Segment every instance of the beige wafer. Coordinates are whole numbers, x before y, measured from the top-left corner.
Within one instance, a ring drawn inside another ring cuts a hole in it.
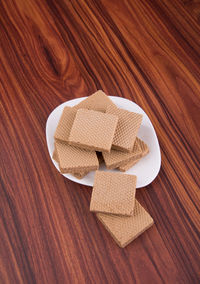
[[[77,111],[70,107],[65,107],[63,111],[57,127],[55,132],[54,137],[56,140],[68,142],[68,138],[71,130],[71,128],[73,124],[76,113],[76,112]]]
[[[70,145],[73,145],[82,148],[90,150],[103,151],[109,152],[111,148],[114,135],[116,127],[117,127],[118,117],[114,115],[110,114],[103,113],[96,111],[83,109],[79,109],[77,112],[72,128],[70,133],[69,140]]]
[[[56,147],[53,152],[53,154],[52,158],[58,163],[59,163],[58,157],[56,149]]]
[[[152,218],[140,204],[137,200],[135,200],[135,204],[133,216],[130,217],[113,215],[109,214],[99,213],[96,214],[98,219],[99,219],[120,247],[124,247],[126,246],[140,235],[146,230],[152,226],[154,222]]]
[[[71,174],[75,177],[79,179],[81,179],[86,176],[89,172],[90,171],[81,171],[79,172],[71,172]],[[59,165],[59,162],[57,152],[55,147],[53,154],[53,158]]]
[[[135,201],[136,183],[137,177],[133,175],[129,175],[120,173],[107,172],[101,171],[96,171],[95,176],[94,183],[91,200],[90,205],[90,211],[121,215],[129,216],[133,215]]]
[[[121,172],[125,172],[135,165],[136,163],[140,161],[142,157],[141,158],[131,161],[130,161],[127,163],[123,165],[122,165],[118,168]]]
[[[59,161],[60,171],[63,173],[76,173],[93,171],[98,169],[99,165],[98,159],[95,151],[88,151],[71,146],[63,142],[57,141],[56,140],[55,145]]]
[[[82,172],[76,173],[72,173],[72,175],[78,179],[81,179],[85,177],[89,172],[87,171],[88,172],[83,171]]]
[[[102,152],[103,157],[107,168],[110,169],[114,169],[119,167],[123,164],[130,162],[130,161],[134,161],[140,158],[142,154],[142,151],[139,144],[137,138],[134,145],[134,147],[131,153],[126,153],[121,151],[113,150],[111,149],[110,153]]]
[[[136,160],[130,161],[128,163],[122,164],[119,168],[119,170],[124,172],[131,168],[132,167],[143,157],[148,154],[149,150],[149,149],[146,143],[140,139],[138,138],[137,138],[142,151],[142,155],[141,158],[140,158]]]
[[[94,110],[102,112],[106,112],[107,107],[110,105],[116,106],[115,105],[109,98],[102,90],[100,90],[91,95],[86,99],[81,102],[75,106],[73,108],[77,110],[81,108],[92,110]]]
[[[117,108],[112,106],[108,106],[106,112],[110,114],[117,115],[119,118],[118,124],[115,133],[112,145],[112,149],[116,149],[121,151],[130,152],[134,149],[133,148],[138,131],[142,121],[142,115],[137,113],[127,111],[127,110]]]

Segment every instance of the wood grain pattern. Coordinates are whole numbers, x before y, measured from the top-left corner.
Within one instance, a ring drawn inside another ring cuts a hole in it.
[[[190,14],[198,23],[199,25],[200,23],[200,1],[198,0],[181,0],[185,6],[185,7]]]
[[[200,209],[199,176],[200,138],[199,127],[200,99],[200,34],[199,17],[190,4],[195,1],[172,0],[98,1],[93,0],[75,1],[4,0],[0,2],[0,43],[1,147],[1,196],[0,200],[1,216],[0,268],[1,274],[1,283],[200,283]],[[162,166],[159,176],[152,184],[137,192],[137,198],[154,219],[155,225],[125,249],[120,249],[89,209],[91,189],[74,183],[62,177],[56,170],[50,160],[45,142],[45,126],[48,115],[60,103],[73,98],[88,95],[100,88],[110,95],[122,96],[135,101],[147,112],[155,127],[160,143],[162,154]]]

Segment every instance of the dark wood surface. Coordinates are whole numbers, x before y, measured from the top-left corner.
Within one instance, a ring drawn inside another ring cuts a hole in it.
[[[137,0],[101,1],[5,0],[0,2],[0,69],[1,121],[0,151],[1,173],[1,194],[0,201],[1,215],[0,260],[0,283],[200,283],[200,194],[199,190],[200,124],[200,1],[173,0],[151,1]],[[91,188],[71,182],[58,173],[50,160],[45,139],[45,125],[50,112],[61,103],[76,97],[89,95],[98,89],[103,89],[107,94],[128,98],[141,106],[151,119],[159,139],[162,157],[162,167],[158,177],[151,185],[137,191],[137,198],[154,219],[155,225],[123,250],[119,248],[104,228],[89,210]]]

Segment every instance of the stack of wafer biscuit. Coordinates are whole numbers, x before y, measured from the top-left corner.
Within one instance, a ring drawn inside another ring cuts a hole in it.
[[[108,231],[116,242],[120,247],[125,247],[132,241],[153,225],[153,220],[151,217],[135,198],[136,187],[137,177],[133,175],[124,174],[117,172],[112,172],[96,171],[94,183],[90,205],[90,211],[95,212],[97,217]]]
[[[98,91],[73,107],[65,107],[63,111],[54,136],[55,140],[55,149],[53,157],[58,163],[62,173],[69,173],[78,178],[82,178],[91,171],[99,169],[99,160],[97,154],[101,157],[101,162],[105,162],[107,169],[117,169],[124,172],[131,168],[143,157],[149,152],[147,144],[136,136],[142,121],[142,115],[118,108],[116,106],[103,91]]]
[[[98,91],[73,107],[65,107],[63,111],[54,135],[55,141],[55,147],[53,155],[54,160],[58,163],[61,173],[69,173],[80,179],[86,175],[91,171],[97,171],[95,175],[95,180],[90,209],[96,212],[98,218],[110,232],[119,245],[123,247],[144,230],[153,223],[151,218],[148,214],[135,199],[136,177],[132,175],[125,175],[121,173],[113,173],[98,171],[100,163],[105,163],[107,169],[117,169],[124,172],[132,167],[144,156],[149,152],[148,145],[137,136],[142,120],[142,115],[118,108],[103,91]],[[105,191],[107,195],[102,194]],[[124,233],[128,236],[126,239]]]

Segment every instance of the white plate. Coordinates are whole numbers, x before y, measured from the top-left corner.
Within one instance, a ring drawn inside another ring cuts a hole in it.
[[[159,172],[161,164],[161,158],[160,149],[156,133],[152,124],[146,113],[136,104],[130,100],[119,97],[110,96],[109,98],[120,108],[126,109],[126,110],[139,113],[143,115],[143,118],[141,126],[139,130],[138,137],[142,139],[146,143],[147,143],[150,151],[148,155],[141,159],[139,162],[126,172],[128,174],[137,175],[137,189],[148,185],[155,179]],[[54,147],[54,133],[56,129],[58,123],[63,110],[66,105],[71,107],[77,104],[87,97],[82,97],[84,98],[79,98],[68,101],[60,105],[53,110],[49,116],[47,120],[46,127],[46,137],[48,149],[52,162],[59,172],[59,168],[56,162],[52,158]],[[90,173],[80,180],[76,178],[70,174],[63,174],[63,176],[75,182],[89,186],[93,186],[94,176],[94,172],[90,172]],[[109,171],[113,170],[107,170],[104,166],[100,166],[100,170]]]

